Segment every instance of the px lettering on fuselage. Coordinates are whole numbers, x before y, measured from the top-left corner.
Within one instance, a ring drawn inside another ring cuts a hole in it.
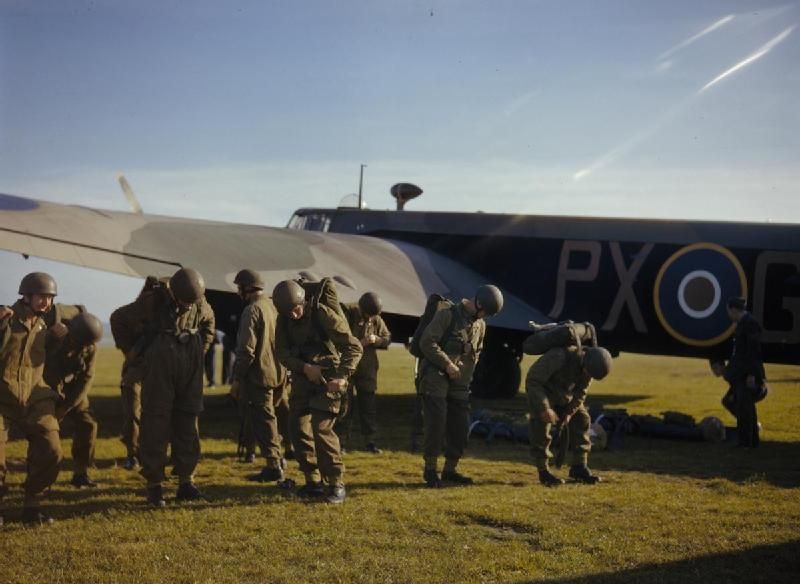
[[[608,303],[598,324],[601,330],[614,331],[625,313],[637,333],[648,334],[656,323],[673,338],[689,346],[710,347],[721,343],[731,335],[735,327],[729,320],[726,309],[726,299],[735,296],[746,297],[754,315],[764,326],[763,342],[789,344],[800,342],[800,252],[744,250],[739,257],[725,247],[714,243],[696,243],[683,246],[649,243],[633,244],[614,241],[564,240],[557,267],[553,303],[547,315],[554,320],[573,317],[566,309],[571,301],[580,300],[581,304],[602,301]],[[613,299],[609,302],[608,275],[601,268],[613,270]],[[586,284],[598,284],[588,299]],[[654,313],[657,320],[645,318]]]

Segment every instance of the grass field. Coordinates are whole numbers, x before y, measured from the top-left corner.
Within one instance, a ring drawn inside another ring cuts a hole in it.
[[[235,461],[236,411],[225,404],[226,387],[209,393],[201,424],[204,451],[196,479],[211,500],[150,511],[142,502],[143,480],[117,466],[125,452],[117,437],[120,421],[118,390],[119,355],[109,348],[101,351],[99,373],[92,400],[101,425],[95,476],[103,485],[94,492],[70,488],[69,427],[65,428],[64,449],[68,459],[47,503],[58,523],[43,529],[26,528],[17,522],[22,472],[10,473],[9,522],[0,532],[0,582],[459,582],[798,582],[800,573],[800,367],[769,366],[772,394],[759,408],[764,440],[761,449],[741,451],[728,444],[689,443],[629,438],[621,450],[592,453],[590,465],[606,479],[598,486],[567,485],[555,490],[538,486],[525,445],[473,440],[460,469],[476,478],[476,486],[431,491],[421,487],[421,457],[408,452],[408,420],[412,405],[411,358],[399,347],[383,355],[378,406],[385,454],[377,456],[357,451],[346,454],[348,499],[342,507],[305,504],[283,494],[275,487],[250,483],[243,477],[258,468]],[[591,387],[590,400],[641,414],[677,409],[700,418],[712,414],[733,423],[718,403],[724,389],[699,360],[647,357],[624,354],[617,360],[611,377]],[[523,411],[524,398],[473,405],[508,412]],[[9,445],[9,457],[22,463],[25,444],[17,440]],[[290,463],[289,475],[301,480],[295,464]]]

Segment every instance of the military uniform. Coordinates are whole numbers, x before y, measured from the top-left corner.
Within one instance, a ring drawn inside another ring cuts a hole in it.
[[[281,439],[281,445],[285,458],[294,458],[294,453],[290,428],[290,415],[289,400],[291,392],[291,379],[287,371],[287,375],[282,386],[273,391],[273,403],[277,420],[278,429]]]
[[[267,462],[267,467],[280,468],[281,442],[275,405],[283,400],[287,374],[277,357],[275,347],[275,332],[277,313],[270,299],[262,294],[245,307],[241,316],[234,368],[234,381],[239,384],[239,401],[244,422],[243,427],[250,430],[243,437],[245,448],[252,453],[254,443],[258,443],[260,449]]]
[[[451,308],[439,310],[421,336],[420,347],[424,357],[420,365],[419,392],[423,399],[424,421],[424,455],[426,471],[436,471],[438,459],[444,447],[446,472],[453,472],[466,447],[469,427],[469,387],[483,344],[486,323],[481,319],[475,319],[467,307],[467,301],[462,301]],[[461,373],[457,379],[451,380],[445,372],[449,364],[455,365]]]
[[[115,310],[110,317],[110,324],[116,347],[122,352],[125,357],[122,367],[120,387],[122,402],[122,417],[121,440],[126,447],[128,460],[139,459],[139,440],[141,420],[141,390],[144,371],[143,355],[139,352],[132,350],[137,342],[144,342],[141,327],[141,320],[138,316],[135,302],[123,306]]]
[[[348,387],[349,410],[346,415],[337,425],[342,425],[338,431],[349,443],[351,426],[355,408],[357,409],[362,433],[367,444],[374,444],[377,432],[376,415],[376,397],[379,362],[377,350],[387,348],[391,343],[391,334],[380,315],[370,316],[364,314],[356,302],[342,306],[353,336],[362,341],[373,334],[378,338],[377,342],[363,347],[363,354]]]
[[[171,441],[174,470],[182,484],[190,484],[200,456],[198,417],[203,408],[203,356],[212,342],[214,333],[214,313],[204,298],[181,310],[164,285],[142,294],[131,306],[132,318],[121,324],[121,336],[114,335],[118,345],[133,361],[138,358],[137,351],[142,351],[143,375],[141,395],[142,414],[139,452],[142,466],[141,472],[150,487],[160,486],[165,478],[164,470],[167,463],[167,445]]]
[[[24,487],[26,508],[37,508],[43,494],[55,481],[58,475],[62,454],[59,436],[59,425],[54,413],[58,394],[46,385],[43,378],[46,355],[47,326],[41,317],[30,318],[30,310],[22,301],[18,301],[11,308],[14,314],[0,322],[0,365],[3,371],[0,380],[0,500],[5,490],[6,461],[5,449],[8,438],[8,423],[16,424],[24,434],[29,443],[27,461],[27,475]]]
[[[324,385],[312,383],[304,374],[304,365],[309,364],[321,366],[324,379],[349,379],[356,369],[362,350],[360,343],[350,332],[349,326],[344,318],[323,303],[315,310],[308,303],[302,317],[298,321],[282,315],[277,321],[276,338],[276,348],[280,362],[292,372],[292,388],[289,400],[290,416],[290,429],[296,458],[308,484],[320,482],[320,473],[331,487],[342,487],[344,468],[341,456],[339,439],[334,431],[334,423],[340,410],[342,398],[341,394],[328,392]]]
[[[553,455],[550,450],[552,424],[541,421],[541,413],[550,408],[561,418],[570,414],[569,427],[569,449],[572,459],[572,465],[586,465],[591,447],[589,432],[591,418],[583,405],[591,379],[585,372],[582,357],[576,346],[552,348],[542,355],[530,368],[526,377],[526,390],[529,407],[530,419],[529,423],[531,451],[537,469],[546,471]]]
[[[742,446],[755,447],[759,446],[759,435],[755,397],[757,390],[765,381],[765,373],[761,355],[760,340],[762,329],[757,320],[748,312],[744,312],[736,327],[733,340],[733,350],[724,374],[725,378],[729,383],[731,396],[723,397],[723,405],[727,401],[737,420],[738,445]],[[748,375],[754,378],[754,387],[748,387],[747,382]]]
[[[75,425],[72,447],[72,455],[75,475],[86,475],[88,468],[93,465],[98,425],[91,411],[88,395],[95,372],[96,348],[94,344],[84,347],[76,348],[70,345],[69,337],[59,340],[53,339],[48,351],[44,373],[44,379],[48,385],[59,393],[61,400],[58,407]]]

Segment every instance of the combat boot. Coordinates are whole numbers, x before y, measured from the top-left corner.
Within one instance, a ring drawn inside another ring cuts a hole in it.
[[[453,483],[464,486],[471,485],[474,483],[473,479],[454,470],[443,470],[441,477],[442,482],[448,482]]]
[[[323,497],[325,494],[324,484],[320,481],[316,482],[308,482],[297,490],[297,495],[302,498],[307,499],[314,499]]]
[[[130,471],[135,470],[139,468],[139,461],[135,454],[127,457],[125,462],[123,465],[123,469]]]
[[[23,524],[30,526],[44,526],[53,524],[53,518],[41,512],[41,510],[37,507],[25,507],[23,510],[21,520]]]
[[[329,486],[327,495],[325,501],[330,504],[340,504],[344,502],[346,497],[345,487],[342,485]]]
[[[165,501],[163,497],[163,491],[161,485],[155,485],[153,486],[148,486],[146,498],[149,505],[155,508],[162,508],[166,505]]]
[[[83,473],[79,474],[74,474],[70,482],[72,486],[79,489],[82,488],[95,488],[99,485],[90,479],[87,473]]]
[[[179,485],[176,495],[176,501],[182,502],[183,501],[192,501],[203,500],[204,498],[203,494],[193,482],[184,482]]]
[[[283,479],[283,470],[279,467],[264,467],[260,472],[247,477],[249,481],[260,482],[268,482],[279,481]]]
[[[538,474],[539,480],[541,484],[547,487],[552,487],[562,485],[564,484],[564,480],[554,475],[547,469],[539,469]]]
[[[442,488],[442,483],[436,470],[434,469],[426,469],[423,474],[423,478],[427,487],[430,488]]]
[[[601,482],[601,477],[593,474],[586,464],[572,465],[569,472],[569,477],[577,482],[580,482],[586,484],[595,484]]]
[[[382,453],[381,449],[378,448],[374,442],[369,442],[366,446],[366,451],[373,454],[380,454]]]

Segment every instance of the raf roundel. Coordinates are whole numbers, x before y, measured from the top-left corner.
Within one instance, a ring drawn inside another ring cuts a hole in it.
[[[694,346],[710,346],[718,344],[730,336],[735,328],[727,315],[726,300],[734,296],[747,297],[747,283],[743,268],[738,260],[728,249],[713,243],[697,243],[682,248],[673,254],[662,266],[657,276],[654,289],[654,304],[657,315],[662,325],[669,334],[683,343]]]

